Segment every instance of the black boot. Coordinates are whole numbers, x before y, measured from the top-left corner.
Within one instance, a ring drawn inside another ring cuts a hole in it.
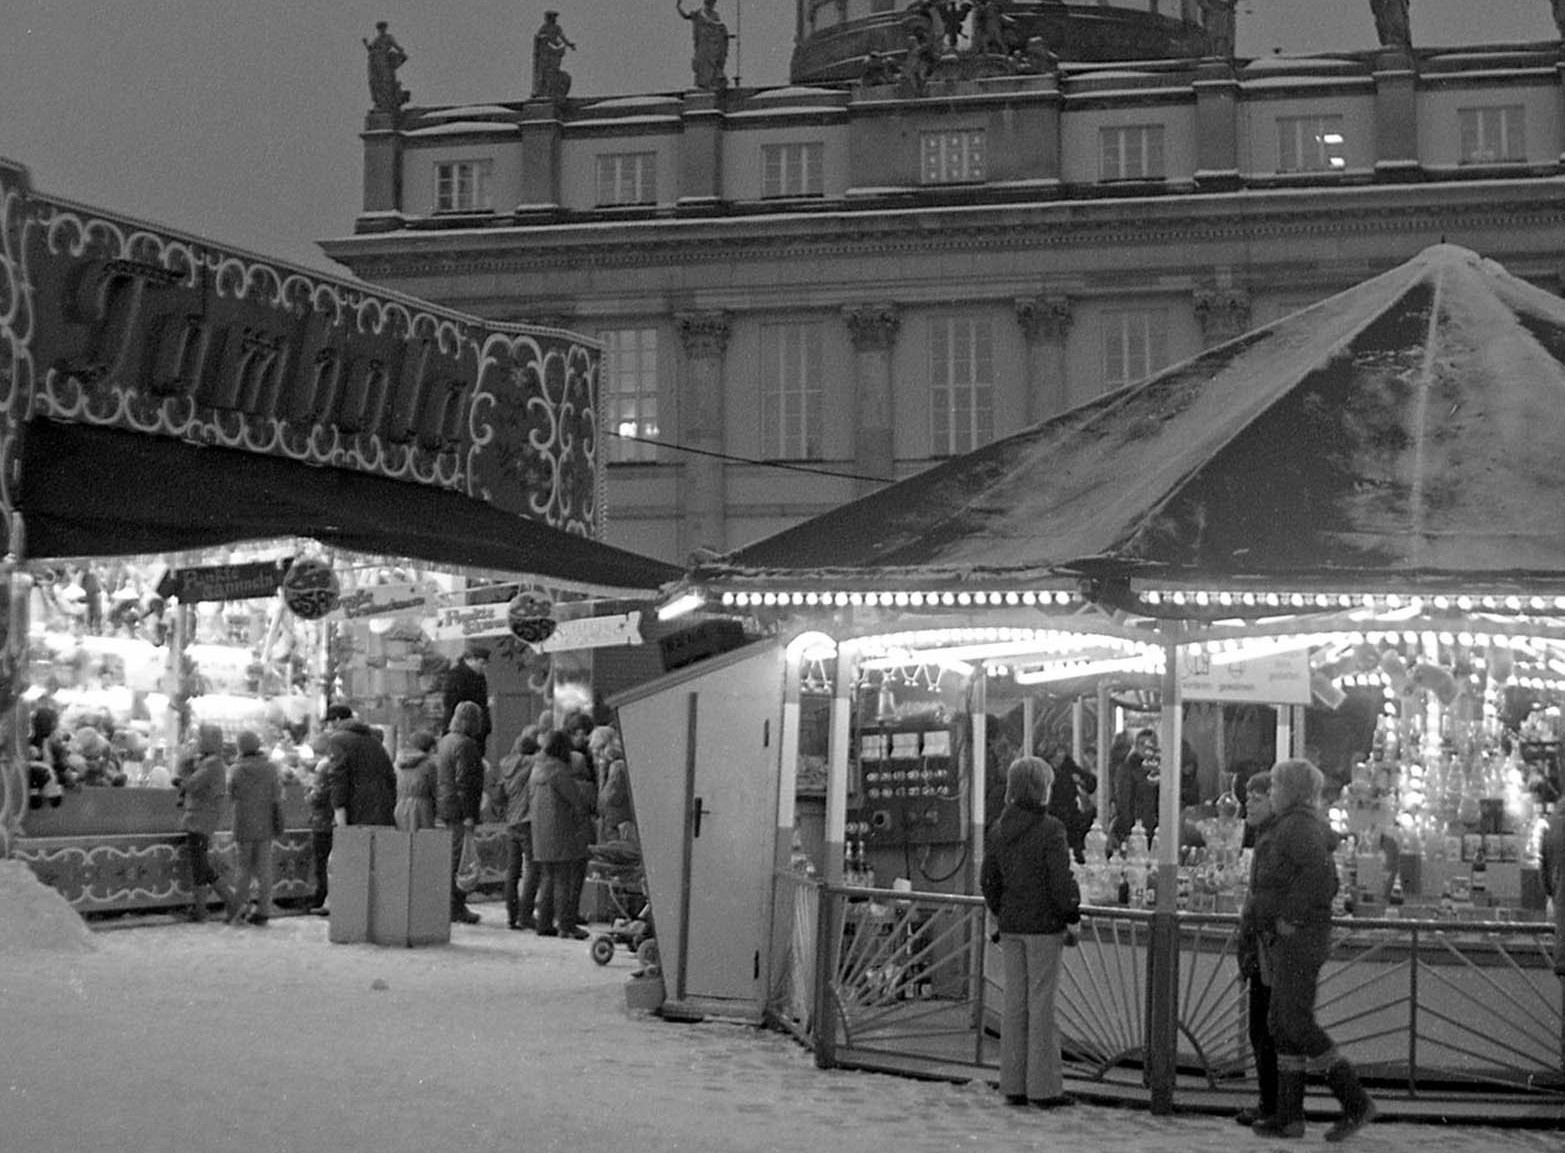
[[[1303,1105],[1305,1080],[1304,1059],[1279,1056],[1278,1064],[1276,1110],[1272,1117],[1259,1119],[1252,1126],[1253,1131],[1262,1135],[1287,1138],[1298,1138],[1304,1136],[1305,1124]]]
[[[1325,1140],[1329,1142],[1342,1142],[1374,1119],[1378,1111],[1376,1105],[1364,1089],[1351,1063],[1340,1057],[1326,1069],[1325,1077],[1328,1085],[1343,1109],[1342,1115],[1326,1133]]]
[[[197,923],[205,923],[208,919],[209,913],[208,909],[209,887],[205,885],[194,885],[192,891],[192,904],[188,916],[190,921]]]

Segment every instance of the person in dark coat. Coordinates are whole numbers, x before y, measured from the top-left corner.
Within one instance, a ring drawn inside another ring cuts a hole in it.
[[[437,767],[434,752],[437,736],[428,730],[419,730],[409,737],[406,747],[399,750],[394,765],[397,776],[397,799],[394,816],[397,827],[405,832],[435,828]]]
[[[1054,1002],[1068,926],[1080,922],[1080,893],[1070,868],[1070,854],[1064,826],[1046,810],[1055,774],[1047,761],[1036,757],[1020,757],[1008,768],[1004,810],[987,833],[979,884],[988,909],[997,918],[1004,965],[1004,1005],[1001,1030],[1000,1089],[1009,1104],[1052,1108],[1074,1103],[1063,1091],[1063,1072]]]
[[[231,923],[240,923],[254,883],[256,891],[254,912],[247,921],[258,926],[268,924],[272,912],[273,868],[273,839],[283,833],[282,784],[277,767],[261,750],[261,739],[254,731],[244,730],[236,738],[238,757],[229,773],[227,791],[233,803],[232,834],[236,845],[237,867],[235,910],[229,917]]]
[[[491,807],[504,815],[507,832],[507,868],[504,886],[508,929],[531,930],[537,927],[535,912],[540,881],[539,866],[533,858],[531,800],[528,787],[532,773],[534,756],[539,752],[538,729],[530,725],[518,735],[509,754],[503,758],[489,788]]]
[[[1251,889],[1241,914],[1237,938],[1237,960],[1241,978],[1247,983],[1249,1012],[1248,1035],[1255,1061],[1259,1095],[1259,1105],[1240,1110],[1235,1119],[1241,1125],[1252,1126],[1259,1121],[1275,1118],[1277,1108],[1277,1051],[1268,1025],[1271,981],[1271,966],[1265,943],[1256,925],[1253,883],[1260,856],[1251,856]],[[1251,775],[1248,781],[1245,810],[1246,838],[1252,845],[1262,837],[1271,824],[1270,789],[1270,772],[1262,771]]]
[[[329,861],[334,841],[335,816],[332,804],[330,781],[326,771],[329,759],[323,754],[318,761],[307,796],[314,873],[315,889],[306,909],[315,915],[327,915]],[[326,720],[327,726],[334,726],[338,718],[333,717],[334,710],[340,711],[344,719],[351,719],[352,711],[345,706],[332,706],[327,709]],[[315,747],[324,749],[324,743],[318,743]]]
[[[191,920],[202,923],[208,919],[208,896],[214,890],[223,901],[229,918],[234,916],[239,906],[234,894],[222,880],[210,859],[210,842],[222,820],[226,794],[227,766],[223,758],[223,732],[217,725],[203,724],[198,727],[195,760],[185,765],[176,781],[182,804],[181,827],[186,833],[187,851],[191,866],[192,894]]]
[[[1125,844],[1137,820],[1141,821],[1146,835],[1150,840],[1159,822],[1158,796],[1161,773],[1161,760],[1156,731],[1150,728],[1144,728],[1136,733],[1133,747],[1115,776],[1115,814],[1112,827],[1115,846]]]
[[[336,826],[390,826],[395,824],[396,776],[392,761],[382,742],[368,725],[356,719],[351,709],[343,704],[328,709],[327,720],[333,727],[328,743],[328,761],[325,771]]]
[[[482,729],[482,715],[478,705],[470,700],[457,703],[448,729],[435,746],[436,774],[436,820],[451,830],[452,840],[450,903],[452,921],[472,924],[480,921],[480,915],[467,906],[467,895],[455,884],[464,839],[477,825],[484,793],[484,765],[478,736]]]
[[[1552,900],[1555,918],[1555,947],[1554,970],[1557,975],[1565,978],[1565,810],[1555,811],[1545,828],[1540,847],[1540,880],[1546,896]]]
[[[450,666],[444,677],[442,732],[449,731],[452,718],[459,703],[469,701],[477,705],[480,711],[480,726],[475,738],[479,745],[481,756],[487,756],[487,742],[492,729],[490,692],[485,671],[491,655],[490,649],[482,645],[473,644],[468,646],[461,659]]]
[[[1076,861],[1084,861],[1085,834],[1092,825],[1094,814],[1083,808],[1083,799],[1097,790],[1097,776],[1079,765],[1064,747],[1057,747],[1048,751],[1045,757],[1054,769],[1055,775],[1047,808],[1050,814],[1060,820],[1066,831],[1067,841]]]
[[[1271,771],[1272,823],[1257,840],[1250,898],[1256,930],[1261,936],[1273,971],[1268,1024],[1278,1055],[1277,1109],[1273,1117],[1257,1120],[1252,1128],[1263,1135],[1298,1137],[1304,1133],[1304,1087],[1307,1070],[1321,1071],[1344,1112],[1325,1136],[1331,1142],[1343,1140],[1374,1118],[1377,1111],[1352,1066],[1316,1021],[1315,1010],[1319,973],[1330,951],[1330,919],[1338,882],[1332,852],[1335,836],[1318,811],[1324,774],[1306,759],[1281,760]]]
[[[574,773],[571,766],[572,744],[570,736],[560,729],[549,733],[540,752],[536,755],[529,785],[533,850],[541,871],[537,935],[585,939],[589,934],[579,926],[579,909],[571,904],[573,890],[579,898],[579,890],[573,888],[572,875],[578,863],[584,868],[589,855],[591,821],[590,786]]]

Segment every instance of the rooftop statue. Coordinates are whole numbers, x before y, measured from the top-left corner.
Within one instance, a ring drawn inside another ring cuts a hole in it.
[[[1200,8],[1211,55],[1220,58],[1230,58],[1234,55],[1236,40],[1236,18],[1235,11],[1237,0],[1200,0]]]
[[[575,44],[567,38],[558,22],[558,11],[545,11],[544,21],[533,37],[533,81],[532,94],[534,98],[562,99],[568,95],[573,78],[561,66],[566,51],[576,49]]]
[[[368,79],[374,110],[382,112],[397,113],[410,98],[410,93],[401,85],[396,75],[397,70],[409,57],[390,33],[388,22],[382,21],[376,24],[376,38],[362,41],[368,53]]]
[[[1565,39],[1565,0],[1551,0],[1552,13],[1554,21],[1562,39]]]
[[[967,16],[974,8],[974,3],[959,3],[954,0],[936,0],[931,7],[942,23],[946,40],[951,50],[956,50],[960,38],[964,35],[963,29]]]
[[[689,12],[685,11],[682,0],[676,0],[676,9],[681,17],[692,22],[693,48],[692,66],[695,86],[704,90],[721,92],[727,89],[726,64],[730,35],[724,22],[716,11],[716,0],[703,0],[702,8]]]
[[[1409,13],[1409,0],[1370,0],[1377,33],[1381,46],[1391,48],[1411,48]]]
[[[1003,0],[976,0],[973,19],[972,49],[975,53],[1008,56],[1011,50],[1011,30],[1016,20],[1006,13]]]

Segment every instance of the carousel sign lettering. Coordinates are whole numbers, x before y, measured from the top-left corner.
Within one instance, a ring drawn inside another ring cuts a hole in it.
[[[189,569],[167,570],[155,589],[164,599],[177,598],[183,604],[211,601],[229,601],[271,597],[277,593],[290,560],[281,560]]]

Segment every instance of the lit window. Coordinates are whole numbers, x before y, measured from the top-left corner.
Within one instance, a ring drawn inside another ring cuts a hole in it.
[[[821,453],[823,379],[821,326],[814,324],[763,325],[761,335],[762,456],[768,459],[820,459]]]
[[[1111,389],[1141,380],[1167,365],[1167,311],[1162,309],[1146,310],[1110,310],[1103,314],[1104,350],[1104,384]]]
[[[605,345],[600,372],[600,426],[606,434],[601,442],[607,446],[606,459],[609,463],[658,460],[656,445],[645,442],[658,438],[657,331],[650,328],[609,330],[598,334]]]
[[[1104,181],[1154,179],[1162,179],[1164,175],[1164,129],[1162,125],[1130,125],[1104,128],[1100,130],[1100,179]]]
[[[1278,172],[1315,172],[1338,171],[1346,168],[1345,143],[1341,116],[1279,117],[1278,124]]]
[[[602,206],[652,204],[657,201],[657,153],[600,154],[596,159],[597,205]]]
[[[490,187],[492,162],[488,160],[438,163],[436,167],[436,191],[435,204],[437,212],[479,212],[492,210]]]
[[[823,179],[822,175],[823,145],[819,142],[766,145],[762,147],[763,176],[762,181],[762,194],[763,198],[823,196]]]
[[[921,181],[926,184],[982,182],[985,178],[985,134],[982,129],[944,132],[926,132],[921,135]]]
[[[932,322],[930,352],[932,456],[960,455],[986,444],[994,437],[994,386],[995,376],[992,326],[988,320],[951,317]]]
[[[1487,164],[1523,161],[1526,157],[1524,131],[1524,109],[1521,105],[1458,109],[1461,164]]]

